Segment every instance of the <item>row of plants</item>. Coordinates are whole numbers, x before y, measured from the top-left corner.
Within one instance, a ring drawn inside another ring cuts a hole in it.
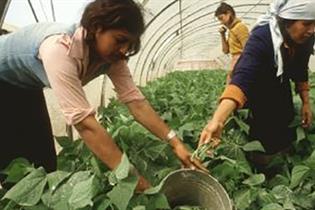
[[[111,171],[103,164],[89,151],[81,140],[71,141],[66,137],[56,137],[63,150],[58,154],[58,170],[51,173],[46,173],[43,168],[35,168],[24,159],[18,159],[12,162],[3,173],[7,175],[5,186],[0,192],[0,209],[9,210],[23,209],[28,210],[46,210],[50,209],[63,210],[102,210],[106,209],[135,210],[170,209],[167,198],[157,190],[153,190],[142,193],[134,193],[138,177],[130,172],[130,162],[155,186],[158,186],[162,179],[171,172],[181,167],[170,146],[156,138],[135,121],[126,108],[117,99],[112,99],[109,105],[99,109],[99,119],[102,124],[111,134],[124,152],[123,161],[115,171]],[[307,131],[301,128],[299,116],[292,125],[297,128],[297,140],[294,144],[294,152],[289,154],[276,156],[269,167],[277,170],[273,177],[268,177],[258,171],[246,158],[251,152],[264,151],[262,145],[257,141],[248,138],[249,126],[245,123],[249,114],[248,110],[240,110],[229,118],[222,136],[222,142],[210,157],[200,150],[195,153],[200,157],[210,172],[225,188],[237,209],[242,210],[308,210],[315,209],[315,127],[313,126]],[[222,70],[212,71],[205,70],[196,72],[175,72],[150,83],[145,87],[141,88],[148,101],[169,125],[176,130],[178,135],[192,152],[196,149],[199,135],[203,127],[216,108],[219,96],[224,89],[226,73]],[[298,96],[293,96],[298,117],[300,106]],[[312,85],[310,95],[315,96],[315,89]],[[178,209],[199,209],[190,207],[178,207]]]

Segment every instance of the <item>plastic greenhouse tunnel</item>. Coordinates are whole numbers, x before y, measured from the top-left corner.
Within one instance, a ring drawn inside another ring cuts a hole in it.
[[[7,210],[189,210],[315,210],[315,126],[313,115],[315,111],[315,59],[314,55],[315,29],[315,0],[0,0],[0,115],[2,119],[0,125],[0,209]]]

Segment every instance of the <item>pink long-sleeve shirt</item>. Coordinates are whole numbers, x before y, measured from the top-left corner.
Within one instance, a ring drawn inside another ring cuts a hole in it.
[[[66,34],[52,35],[45,39],[40,46],[38,58],[42,60],[51,88],[56,96],[62,111],[65,117],[67,124],[74,125],[80,122],[88,116],[95,114],[95,110],[89,103],[84,92],[83,87],[87,83],[101,74],[105,73],[111,80],[120,101],[126,103],[136,100],[143,100],[144,96],[136,86],[132,79],[131,73],[127,65],[126,61],[122,61],[112,64],[89,62],[89,49],[87,45],[84,41],[86,35],[86,31],[80,27],[75,32],[72,37]]]

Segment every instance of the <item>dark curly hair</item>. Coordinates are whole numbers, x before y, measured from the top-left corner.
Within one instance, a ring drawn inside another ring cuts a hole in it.
[[[218,8],[216,9],[215,13],[215,17],[218,17],[219,15],[226,14],[229,12],[232,12],[230,13],[234,16],[236,15],[235,11],[232,6],[226,3],[222,2]]]
[[[141,42],[140,39],[142,34],[144,33],[145,27],[144,21],[141,8],[132,0],[94,0],[93,2],[89,3],[86,7],[84,11],[80,22],[81,26],[87,30],[87,35],[86,39],[87,43],[91,46],[95,43],[95,33],[99,30],[105,31],[111,29],[122,29],[127,31],[135,37],[135,41],[131,45],[127,55],[131,56],[134,55],[140,50],[140,46]]]

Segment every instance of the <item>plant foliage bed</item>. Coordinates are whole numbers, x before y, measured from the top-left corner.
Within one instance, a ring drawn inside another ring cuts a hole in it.
[[[137,178],[129,173],[130,162],[134,164],[139,170],[154,186],[158,185],[165,176],[176,169],[180,168],[180,164],[172,152],[170,146],[160,141],[133,120],[126,108],[113,98],[108,106],[100,108],[99,116],[102,123],[112,135],[124,153],[123,161],[115,171],[111,172],[89,151],[81,140],[71,141],[65,137],[56,138],[63,149],[58,156],[58,171],[48,174],[41,168],[35,168],[25,160],[21,159],[14,160],[4,172],[8,175],[6,186],[13,185],[10,190],[0,189],[0,209],[7,210],[23,209],[28,210],[46,210],[50,209],[63,210],[102,210],[106,209],[129,210],[140,210],[171,209],[165,196],[157,192],[151,193],[134,194]],[[240,110],[232,116],[228,121],[222,137],[222,142],[210,158],[201,151],[196,153],[204,162],[210,172],[225,188],[237,209],[242,210],[308,210],[315,209],[315,127],[310,128],[306,133],[299,125],[299,116],[292,125],[297,127],[297,140],[294,144],[294,153],[286,155],[277,155],[269,166],[276,172],[272,178],[258,172],[247,160],[246,155],[253,151],[264,151],[259,142],[248,138],[248,126],[245,121],[248,115],[248,110]],[[223,89],[226,75],[224,71],[205,71],[195,72],[176,72],[150,83],[142,89],[148,100],[172,128],[176,129],[178,134],[192,151],[196,148],[199,134],[202,128],[212,114],[217,105],[218,98]],[[298,115],[300,104],[298,96],[293,96]],[[197,207],[183,206],[175,209],[200,209]],[[310,95],[315,97],[315,89],[312,85]],[[312,103],[315,101],[312,96]]]

